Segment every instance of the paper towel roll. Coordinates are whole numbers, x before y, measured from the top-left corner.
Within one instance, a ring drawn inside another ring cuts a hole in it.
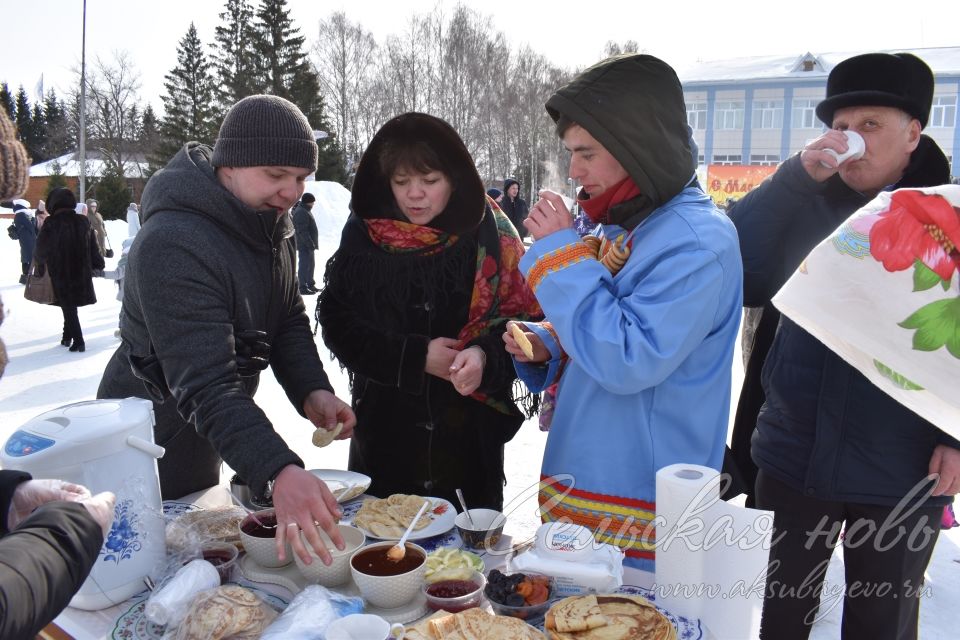
[[[676,464],[660,469],[656,475],[656,504],[657,514],[655,579],[659,589],[656,595],[658,604],[675,614],[690,618],[702,618],[703,602],[700,598],[687,596],[688,590],[704,583],[705,577],[706,557],[702,550],[704,536],[709,524],[707,520],[709,507],[719,500],[719,473],[715,469],[695,464]]]
[[[197,593],[220,586],[220,576],[215,567],[206,560],[196,559],[179,569],[172,579],[150,597],[145,607],[144,615],[150,622],[162,626],[170,624],[178,625],[185,616],[192,600]]]
[[[738,507],[718,499],[721,480],[716,470],[698,465],[676,464],[661,469],[656,476],[657,539],[656,544],[656,603],[673,614],[701,620],[717,640],[743,640],[757,637],[772,525],[772,512]]]

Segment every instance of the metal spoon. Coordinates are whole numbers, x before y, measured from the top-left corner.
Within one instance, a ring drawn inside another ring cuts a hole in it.
[[[234,503],[246,511],[251,517],[256,524],[265,529],[275,529],[279,525],[275,524],[271,525],[261,522],[254,511],[248,508],[232,491],[228,491],[229,494]]]
[[[476,530],[476,526],[468,509],[461,489],[457,488],[455,492],[458,498],[464,513],[466,513],[471,526]]]
[[[394,562],[398,562],[405,557],[405,544],[410,534],[424,512],[430,504],[430,500],[425,500],[418,512],[398,542],[387,550],[387,558]]]

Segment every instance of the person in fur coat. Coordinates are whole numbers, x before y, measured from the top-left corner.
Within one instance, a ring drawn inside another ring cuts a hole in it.
[[[523,247],[513,225],[486,192],[469,153],[454,128],[436,117],[409,112],[392,119],[381,128],[362,157],[353,186],[350,212],[338,249],[327,265],[316,312],[325,344],[349,372],[357,424],[350,447],[349,469],[372,476],[370,494],[385,497],[396,492],[455,499],[455,489],[461,487],[470,506],[501,509],[503,500],[503,450],[525,419],[512,394],[516,373],[500,337],[508,320],[541,318],[540,309],[517,268]],[[526,408],[532,411],[534,398],[527,396]]]
[[[95,234],[87,218],[75,215],[76,200],[74,194],[68,188],[56,188],[48,196],[47,206],[50,216],[44,224],[38,238],[34,256],[38,264],[42,264],[49,270],[55,296],[55,304],[61,308],[64,320],[64,325],[61,343],[73,352],[85,352],[85,344],[78,316],[78,307],[93,304],[97,301],[92,279],[94,270],[103,270],[105,265]]]

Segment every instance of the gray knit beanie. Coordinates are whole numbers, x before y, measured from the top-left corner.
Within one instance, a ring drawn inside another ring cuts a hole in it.
[[[211,164],[215,167],[283,166],[298,167],[315,171],[317,167],[318,149],[312,129],[306,117],[295,104],[278,96],[268,95],[255,95],[244,98],[233,105],[225,117],[213,150]]]

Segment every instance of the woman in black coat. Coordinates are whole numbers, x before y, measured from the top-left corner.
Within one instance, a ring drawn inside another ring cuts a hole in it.
[[[58,188],[51,192],[46,203],[50,216],[41,229],[34,255],[36,262],[49,270],[55,296],[55,304],[61,307],[64,323],[61,345],[70,347],[70,351],[82,352],[86,349],[77,311],[78,307],[96,303],[96,297],[92,278],[94,269],[103,270],[105,266],[96,238],[86,217],[75,214],[76,198],[68,188]]]
[[[487,196],[470,154],[455,131],[446,122],[425,114],[408,113],[388,121],[374,137],[360,162],[352,190],[351,211],[337,251],[328,263],[317,312],[325,344],[350,373],[353,405],[358,421],[350,444],[349,468],[373,477],[369,493],[383,497],[397,492],[455,499],[455,489],[461,487],[470,506],[501,509],[503,498],[503,448],[524,422],[512,389],[517,374],[501,339],[507,320],[541,318],[539,307],[516,266],[524,249],[511,222]]]

